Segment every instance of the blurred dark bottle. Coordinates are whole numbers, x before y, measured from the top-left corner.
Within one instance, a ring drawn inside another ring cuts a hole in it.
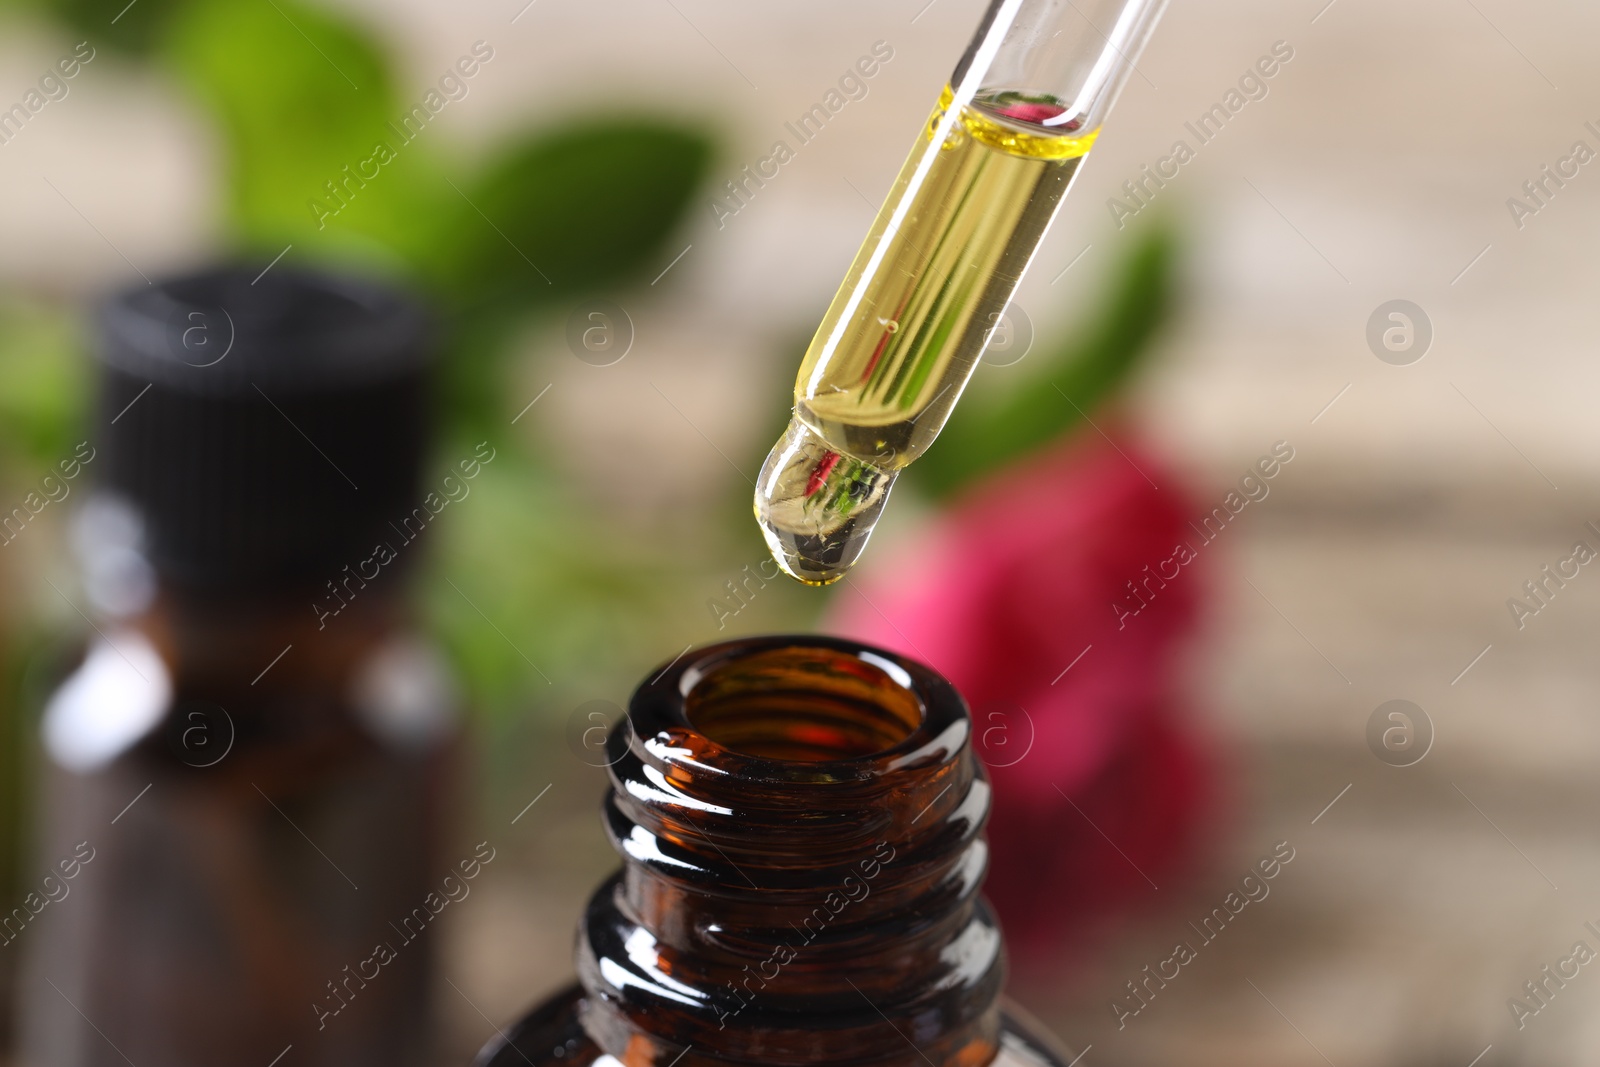
[[[971,723],[963,699],[946,680],[919,663],[851,641],[809,636],[741,639],[687,653],[641,685],[607,743],[613,789],[605,803],[603,821],[624,865],[593,897],[580,926],[576,958],[579,983],[536,1008],[480,1052],[478,1067],[810,1067],[1061,1067],[1069,1058],[1001,997],[1005,952],[992,912],[979,893],[988,855],[982,831],[989,809],[989,785],[971,749]]]
[[[451,681],[438,655],[411,632],[404,587],[428,518],[419,486],[425,439],[430,328],[421,308],[395,291],[278,265],[270,270],[225,268],[130,291],[106,304],[98,321],[101,383],[92,468],[97,487],[76,525],[92,638],[82,663],[52,696],[42,718],[46,768],[37,865],[49,871],[25,906],[0,920],[0,938],[28,959],[20,991],[24,1062],[35,1067],[266,1067],[283,1053],[282,1067],[418,1064],[428,1056],[429,938],[396,934],[433,889],[456,730]],[[367,973],[377,943],[397,946],[392,958]]]

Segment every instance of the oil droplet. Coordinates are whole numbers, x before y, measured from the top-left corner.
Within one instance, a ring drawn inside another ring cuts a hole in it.
[[[758,479],[753,508],[771,553],[786,573],[807,585],[826,585],[841,579],[861,554],[880,515],[898,473],[844,454],[830,445],[797,416],[768,456]]]

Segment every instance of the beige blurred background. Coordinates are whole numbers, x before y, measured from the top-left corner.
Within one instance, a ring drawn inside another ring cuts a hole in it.
[[[1213,635],[1192,666],[1198,700],[1229,747],[1233,819],[1210,872],[1193,888],[1162,887],[1058,987],[1013,990],[1093,1064],[1588,1065],[1600,1057],[1600,977],[1586,970],[1519,1033],[1505,1003],[1600,921],[1600,852],[1596,849],[1599,665],[1591,629],[1600,583],[1587,569],[1519,632],[1505,603],[1600,519],[1600,420],[1595,419],[1600,164],[1587,166],[1519,229],[1505,202],[1600,123],[1600,8],[1579,3],[1175,0],[1017,299],[1042,333],[1069,329],[1136,227],[1163,209],[1187,230],[1191,302],[1137,393],[1137,421],[1215,497],[1278,439],[1292,443],[1297,458],[1230,531]],[[367,0],[342,4],[395,42],[419,91],[476,38],[499,54],[437,131],[469,157],[507,124],[603,105],[715,117],[725,141],[714,179],[734,178],[880,39],[895,49],[879,75],[738,214],[719,227],[708,201],[681,242],[689,250],[629,308],[640,330],[632,358],[602,370],[568,358],[531,364],[556,376],[527,431],[614,507],[664,522],[723,491],[730,462],[753,471],[768,446],[768,395],[791,371],[774,359],[809,333],[982,9],[978,0],[734,4],[709,0]],[[0,153],[0,284],[75,295],[191,261],[207,248],[212,146],[177,92],[107,56],[79,78],[71,98]],[[507,860],[487,870],[471,905],[451,910],[441,1002],[450,1026],[440,1062],[459,1063],[525,1005],[569,979],[571,934],[583,899],[613,862],[596,817],[601,778],[559,761],[544,779],[481,813]],[[1107,1005],[1279,840],[1298,852],[1271,892],[1121,1031]],[[1280,40],[1295,56],[1135,221],[1119,232],[1106,203]],[[1367,717],[1394,697],[1420,704],[1437,730],[1433,750],[1413,768],[1386,767],[1366,747]],[[1396,297],[1416,302],[1432,321],[1432,349],[1409,367],[1380,362],[1364,338],[1373,309]],[[0,39],[0,101],[18,98],[64,43],[19,20]],[[885,557],[909,513],[888,522],[873,553]],[[975,389],[1003,387],[1004,368],[984,368]],[[528,338],[530,348],[560,348],[559,328]],[[644,661],[606,697],[617,699],[650,668]],[[509,818],[548,781],[551,789],[513,825]]]

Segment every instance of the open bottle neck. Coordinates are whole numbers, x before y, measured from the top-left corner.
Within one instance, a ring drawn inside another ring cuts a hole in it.
[[[625,865],[591,902],[578,948],[579,973],[588,991],[585,1024],[604,1048],[618,1056],[641,1041],[701,1063],[985,1063],[994,1054],[1003,963],[998,929],[978,893],[987,858],[982,830],[989,806],[989,787],[969,746],[970,725],[964,704],[951,685],[920,664],[851,642],[808,636],[739,640],[690,653],[642,686],[609,743],[613,791],[605,803],[606,828]]]

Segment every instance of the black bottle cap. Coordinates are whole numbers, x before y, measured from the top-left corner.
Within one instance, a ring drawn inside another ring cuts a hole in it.
[[[102,454],[94,464],[100,487],[129,503],[142,518],[144,553],[162,580],[199,591],[258,592],[315,587],[372,554],[376,541],[401,542],[390,524],[416,507],[426,437],[427,373],[435,342],[429,317],[415,299],[383,285],[278,264],[262,274],[260,264],[222,266],[122,292],[101,305],[97,324],[101,370],[96,442]]]

